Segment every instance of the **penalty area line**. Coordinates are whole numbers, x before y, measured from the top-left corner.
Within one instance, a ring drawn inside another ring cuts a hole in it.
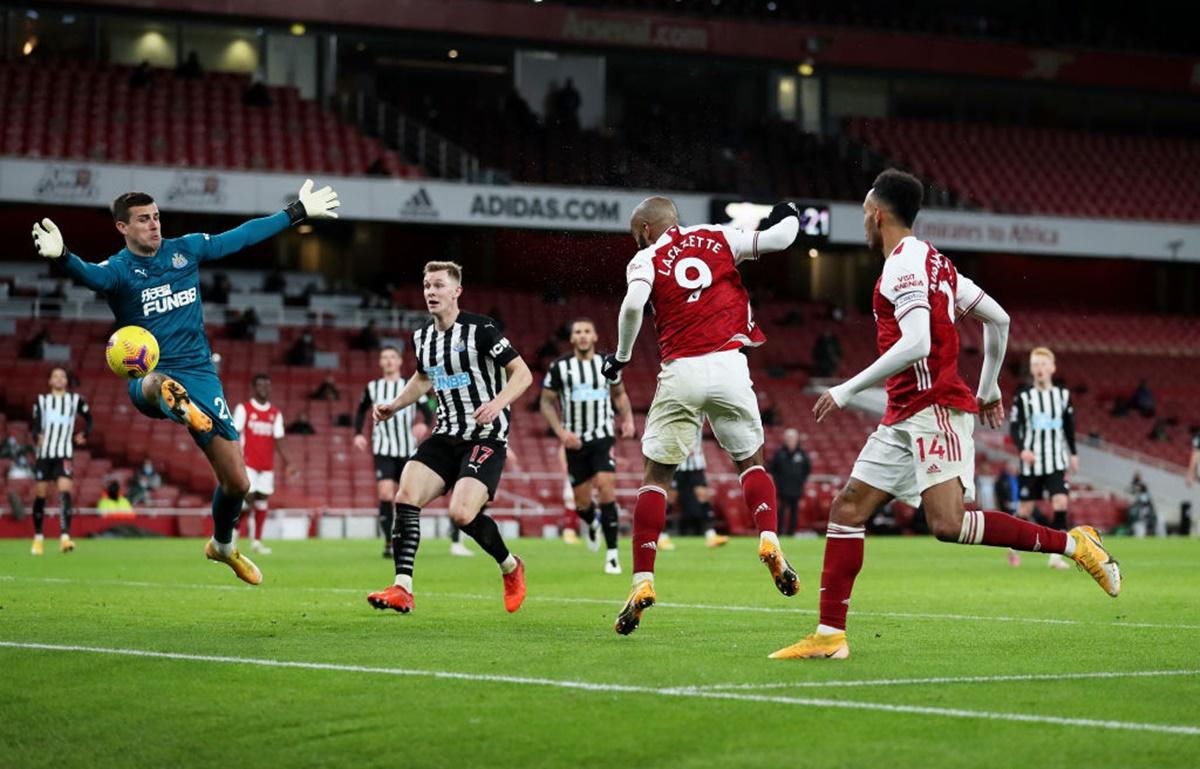
[[[496,674],[480,674],[449,671],[366,666],[345,664],[209,655],[122,648],[12,641],[0,641],[0,648],[53,652],[120,656],[136,658],[364,674],[415,677],[476,683],[497,683],[594,692],[630,694],[677,698],[776,704],[978,720],[999,721],[1179,735],[1200,736],[1200,726],[1131,722],[1057,716],[884,703],[703,690],[674,687],[664,688]]]

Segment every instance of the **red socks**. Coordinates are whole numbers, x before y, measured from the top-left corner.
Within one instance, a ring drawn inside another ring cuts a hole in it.
[[[740,477],[745,504],[752,513],[758,533],[776,532],[778,520],[776,505],[777,495],[774,481],[761,465],[756,465],[744,471]]]
[[[657,486],[647,485],[639,489],[635,506],[632,537],[633,573],[653,573],[657,551],[657,541],[665,526],[667,497],[665,491]]]
[[[261,540],[263,537],[264,526],[268,515],[268,506],[265,500],[254,503],[254,512],[255,534],[254,539]]]
[[[958,538],[960,544],[1002,546],[1021,551],[1057,553],[1063,553],[1067,545],[1068,533],[1035,524],[1002,512],[969,510],[964,513],[962,528]]]
[[[820,625],[845,631],[849,602],[854,582],[863,565],[865,528],[839,525],[832,522],[828,525],[820,592]]]

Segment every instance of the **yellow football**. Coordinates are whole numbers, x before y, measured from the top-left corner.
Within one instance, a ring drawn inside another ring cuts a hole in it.
[[[154,369],[159,359],[159,347],[156,338],[146,329],[136,326],[126,326],[115,331],[108,340],[106,351],[107,364],[114,373],[124,378],[133,379],[144,377]]]

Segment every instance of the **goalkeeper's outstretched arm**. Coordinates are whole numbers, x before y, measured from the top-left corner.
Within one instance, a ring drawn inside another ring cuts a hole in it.
[[[187,237],[206,261],[223,258],[269,238],[306,219],[337,218],[336,209],[341,205],[336,192],[329,185],[313,192],[313,181],[309,178],[300,189],[297,199],[281,211],[269,216],[250,220],[229,231],[213,236],[198,234]]]

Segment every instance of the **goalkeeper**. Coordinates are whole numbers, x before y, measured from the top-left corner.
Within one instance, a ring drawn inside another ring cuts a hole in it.
[[[160,361],[154,373],[129,382],[129,396],[138,410],[151,418],[172,420],[186,426],[215,473],[218,483],[212,499],[213,536],[204,549],[207,558],[229,565],[242,581],[260,585],[263,576],[255,564],[238,552],[233,539],[249,484],[230,408],[213,365],[199,295],[199,266],[204,262],[222,258],[275,235],[305,219],[336,218],[340,201],[330,186],[314,192],[312,179],[305,182],[296,201],[274,215],[251,220],[221,235],[192,234],[166,240],[162,236],[159,210],[152,197],[142,192],[128,192],[113,200],[112,211],[116,228],[125,239],[125,249],[99,264],[87,263],[67,249],[61,232],[49,218],[33,226],[33,241],[39,253],[61,265],[69,275],[105,297],[119,326],[136,325],[151,331],[160,345]]]

